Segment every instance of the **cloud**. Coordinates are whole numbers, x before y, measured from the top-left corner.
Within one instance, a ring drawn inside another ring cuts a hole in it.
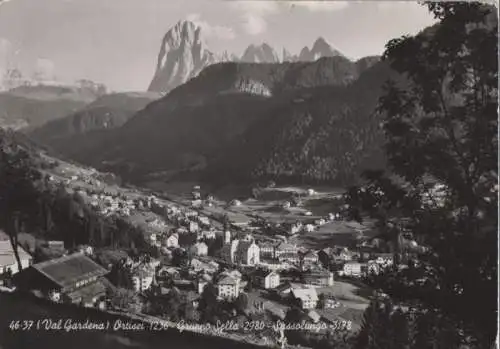
[[[202,20],[200,14],[194,13],[187,16],[187,20],[192,22],[199,26],[203,29],[203,34],[207,37],[213,37],[224,40],[230,40],[235,39],[236,35],[233,29],[227,26],[213,25],[204,20]]]
[[[11,0],[0,0],[0,6],[8,2],[13,1]]]
[[[261,16],[248,13],[243,15],[242,20],[242,26],[246,33],[250,35],[258,35],[267,31],[267,23],[265,19]]]
[[[311,12],[331,12],[340,10],[345,8],[349,5],[348,1],[326,1],[288,1],[286,2],[289,6],[299,8],[303,8],[308,10]]]
[[[274,13],[279,12],[280,8],[278,3],[275,1],[235,1],[231,3],[231,7],[237,12],[239,12],[241,26],[246,33],[250,35],[257,35],[263,33],[267,30],[267,24],[266,17]]]
[[[305,0],[301,1],[279,0],[255,0],[251,1],[247,0],[236,0],[231,3],[232,8],[236,11],[240,13],[240,20],[242,28],[247,34],[256,35],[263,33],[267,30],[267,17],[280,12],[288,11],[295,8],[303,8],[310,12],[331,12],[340,10],[345,8],[349,5],[348,1],[328,1],[324,0],[310,1]]]
[[[35,74],[36,78],[40,81],[47,81],[54,80],[55,78],[55,64],[51,60],[44,58],[39,58],[36,60],[35,67]]]
[[[5,68],[9,62],[11,54],[12,54],[12,45],[10,41],[4,38],[0,38],[0,68]]]

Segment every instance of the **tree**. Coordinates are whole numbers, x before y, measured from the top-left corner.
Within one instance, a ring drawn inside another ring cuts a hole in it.
[[[7,132],[2,132],[0,142],[0,225],[8,235],[11,243],[19,270],[23,270],[18,251],[18,235],[25,222],[34,216],[38,216],[37,198],[35,184],[41,179],[41,175],[37,170],[33,168],[33,162],[30,154],[12,141],[12,135]]]
[[[201,314],[201,318],[202,322],[207,323],[212,323],[216,321],[218,313],[217,290],[213,284],[209,283],[205,287],[201,295],[199,306],[199,309]]]
[[[383,128],[386,135],[386,154],[390,172],[365,172],[366,185],[362,188],[351,188],[346,196],[351,208],[351,217],[360,220],[363,213],[367,213],[377,220],[379,229],[393,242],[399,255],[402,229],[408,229],[430,248],[430,253],[422,257],[421,270],[428,282],[426,287],[417,286],[414,280],[399,277],[396,271],[380,276],[387,281],[391,280],[391,296],[406,300],[419,300],[424,308],[436,309],[423,317],[435,321],[453,321],[458,328],[455,333],[464,333],[462,339],[474,337],[479,346],[490,346],[496,335],[497,263],[498,157],[497,122],[498,77],[497,56],[498,37],[496,11],[491,7],[477,3],[427,3],[440,23],[416,36],[394,39],[387,44],[384,60],[403,77],[386,85],[386,93],[380,100],[378,112],[383,119]],[[427,338],[436,346],[437,337]]]
[[[116,286],[125,289],[132,290],[134,287],[132,278],[132,274],[129,268],[124,265],[122,261],[118,263],[114,264],[108,276],[109,280]]]
[[[121,309],[125,309],[132,312],[140,312],[142,309],[142,304],[140,300],[137,295],[132,291],[127,289],[119,288],[109,295],[111,302],[113,306]]]
[[[248,299],[248,295],[241,293],[236,299],[234,303],[235,308],[238,312],[243,313],[247,311],[249,302]]]
[[[177,321],[180,319],[181,311],[181,296],[179,290],[176,288],[172,288],[171,292],[168,295],[168,299],[166,307],[166,313],[171,320],[173,321]]]

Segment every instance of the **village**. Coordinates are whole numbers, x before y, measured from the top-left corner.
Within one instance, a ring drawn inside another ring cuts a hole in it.
[[[131,220],[142,227],[145,241],[158,253],[132,256],[127,255],[108,265],[100,264],[95,246],[83,245],[72,251],[66,249],[63,242],[49,241],[47,245],[65,250],[61,257],[39,262],[19,246],[19,252],[23,269],[19,270],[7,235],[0,238],[0,274],[12,276],[11,288],[28,292],[55,302],[73,303],[81,306],[155,316],[159,318],[197,323],[225,318],[222,314],[206,315],[208,298],[226,312],[228,320],[242,315],[242,320],[285,321],[291,308],[300,310],[300,321],[313,324],[326,324],[330,327],[342,323],[350,330],[360,329],[363,311],[368,306],[373,290],[368,290],[359,280],[370,274],[376,274],[393,265],[393,253],[381,252],[377,239],[360,241],[354,248],[332,245],[316,249],[301,246],[294,237],[303,234],[312,234],[329,223],[340,222],[344,219],[341,212],[334,212],[322,217],[310,217],[311,213],[302,214],[305,219],[286,223],[279,223],[248,217],[232,221],[234,214],[228,206],[240,206],[236,200],[224,207],[210,195],[202,196],[200,186],[194,186],[187,200],[172,201],[153,194],[106,184],[96,178],[96,172],[66,165],[64,170],[51,172],[49,180],[62,182],[80,196],[94,210],[104,216],[114,215]],[[254,327],[246,335],[258,336],[258,328]],[[229,214],[220,214],[226,209]]]

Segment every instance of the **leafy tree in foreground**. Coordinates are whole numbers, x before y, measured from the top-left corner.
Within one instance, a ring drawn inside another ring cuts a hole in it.
[[[497,64],[498,28],[495,8],[477,3],[459,3],[449,2],[426,4],[440,22],[416,36],[392,40],[387,45],[384,59],[404,78],[386,84],[386,94],[380,99],[379,110],[384,119],[383,127],[386,135],[386,149],[390,173],[374,172],[365,174],[368,183],[362,188],[352,188],[346,193],[352,215],[359,220],[365,212],[376,219],[384,235],[395,243],[397,256],[401,250],[400,238],[403,228],[412,231],[419,241],[431,248],[419,267],[421,283],[396,270],[383,274],[377,284],[394,298],[402,302],[419,301],[421,309],[429,309],[414,326],[421,332],[429,332],[413,348],[457,348],[457,340],[451,335],[445,338],[444,324],[454,324],[456,333],[471,347],[489,347],[494,339],[497,331],[497,287],[498,145],[497,132],[498,68]],[[434,325],[424,326],[426,321]]]
[[[35,214],[37,207],[33,206],[36,202],[36,191],[34,183],[42,178],[39,172],[32,168],[31,163],[31,158],[29,153],[11,141],[11,134],[3,130],[0,136],[0,227],[8,234],[12,246],[19,270],[23,270],[18,252],[18,238],[21,228],[30,217]]]

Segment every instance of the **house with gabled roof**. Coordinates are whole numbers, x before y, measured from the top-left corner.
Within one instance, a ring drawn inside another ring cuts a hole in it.
[[[276,272],[263,269],[255,270],[251,277],[254,283],[262,288],[267,289],[274,289],[280,285],[280,275]]]
[[[7,235],[0,231],[0,274],[6,273],[10,272],[12,275],[19,272],[19,268],[12,245]],[[33,260],[32,256],[25,251],[21,246],[18,246],[17,249],[20,260],[22,269],[28,268],[32,264]]]
[[[315,309],[317,305],[318,300],[318,296],[315,288],[292,288],[291,293],[293,298],[297,300],[299,303],[302,309]]]
[[[79,304],[92,305],[99,299],[105,296],[107,290],[112,287],[110,283],[104,277],[109,271],[81,253],[75,253],[33,265],[19,273],[15,279],[15,283],[18,289],[28,291],[39,291],[47,296],[58,294],[56,298],[66,302]]]
[[[234,299],[238,297],[240,292],[240,278],[230,275],[224,275],[217,283],[218,296],[224,299],[230,300]]]

